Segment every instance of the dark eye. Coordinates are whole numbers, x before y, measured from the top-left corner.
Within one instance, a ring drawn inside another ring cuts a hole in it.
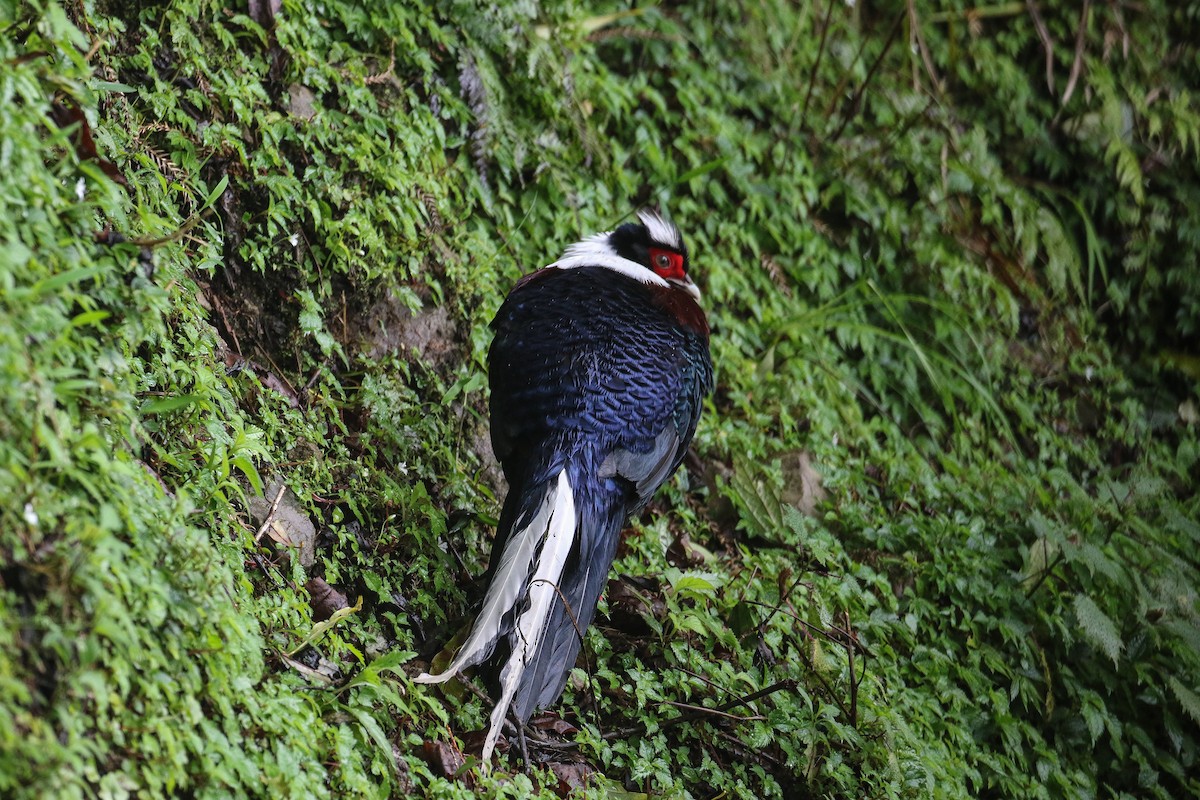
[[[662,269],[668,269],[670,266],[670,259],[667,254],[660,253],[654,256],[654,263],[657,268]]]

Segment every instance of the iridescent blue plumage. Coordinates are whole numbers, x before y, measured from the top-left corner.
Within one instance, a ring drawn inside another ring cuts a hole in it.
[[[606,583],[622,527],[678,467],[695,432],[703,399],[713,386],[707,325],[686,272],[686,252],[675,228],[652,212],[641,212],[640,221],[574,245],[560,261],[522,279],[499,310],[493,324],[496,333],[489,355],[492,444],[509,484],[489,568],[489,588],[470,638],[445,674],[421,678],[440,681],[466,667],[479,663],[500,696],[485,750],[486,761],[507,707],[522,721],[559,697]]]

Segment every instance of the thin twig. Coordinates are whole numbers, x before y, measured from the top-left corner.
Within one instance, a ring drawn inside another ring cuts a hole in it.
[[[856,638],[851,633],[851,620],[848,610],[843,611],[846,627],[847,638],[846,647],[848,658],[848,670],[850,681],[850,688],[851,692],[849,717],[851,726],[857,729],[857,697],[859,684],[855,676],[855,649],[854,645]]]
[[[758,626],[760,631],[764,630],[769,624],[782,607],[784,603],[789,602],[791,595],[803,580],[807,573],[801,572],[785,593],[781,594],[779,601],[772,609],[771,613]]]
[[[181,239],[199,222],[206,209],[202,209],[192,215],[175,231],[160,237],[148,238],[142,237],[130,239],[130,243],[143,247],[152,248]]]
[[[323,370],[330,362],[333,356],[326,356],[318,366],[313,371],[311,376],[303,387],[303,391],[307,393],[312,387],[320,376]]]
[[[1052,97],[1054,93],[1054,79],[1053,75],[1054,69],[1054,43],[1037,7],[1035,0],[1027,0],[1027,7],[1034,24],[1045,53],[1045,66],[1047,86]]]
[[[519,724],[520,720],[517,717],[516,713],[510,709],[509,714],[512,718],[516,733],[516,737],[523,768],[528,769],[530,765],[529,753],[525,733],[523,726]]]
[[[798,685],[796,679],[784,679],[744,697],[740,697],[714,708],[695,707],[699,710],[682,714],[678,717],[658,722],[659,730],[712,715],[731,716],[725,712],[740,706],[748,706],[753,702],[783,690],[795,691]],[[644,733],[647,729],[647,723],[638,724],[606,733],[601,737],[607,741]]]
[[[776,757],[771,755],[764,749],[748,750],[746,743],[734,737],[726,731],[716,731],[719,738],[724,739],[733,748],[728,751],[745,762],[768,762],[776,768],[784,766],[782,762]]]
[[[746,716],[734,714],[691,704],[684,703],[670,700],[666,700],[662,703],[687,711],[694,712],[701,716],[709,715],[714,716],[718,716],[738,721],[747,721],[764,720],[767,718],[762,715],[750,715]]]
[[[221,317],[226,329],[232,337],[236,353],[239,358],[244,360],[244,356],[241,349],[239,340],[236,331],[230,324],[223,307],[223,303],[220,302],[218,295],[214,293],[209,298],[210,302],[214,305]]]
[[[591,700],[593,716],[598,730],[602,730],[602,725],[600,711],[597,700],[596,694],[592,689],[592,678],[594,674],[594,669],[587,649],[582,647],[584,639],[584,632],[579,623],[576,615],[569,602],[556,583],[552,583],[553,588],[561,601],[581,642],[581,648],[585,657],[585,665],[588,676],[588,694]]]
[[[389,63],[386,69],[382,72],[368,76],[363,80],[366,85],[381,83],[389,80],[394,76],[395,62],[395,44],[393,40],[391,44],[389,59]]]
[[[681,671],[699,680],[704,683],[710,688],[717,690],[724,693],[728,693],[726,689],[715,682],[699,673],[682,666],[676,667]]]
[[[900,12],[897,16],[883,47],[879,55],[871,66],[866,76],[849,104],[841,122],[836,131],[829,141],[836,143],[850,120],[857,112],[863,93],[872,80],[883,60],[891,48],[901,28],[902,23],[905,17],[905,12]]]
[[[255,540],[256,544],[260,542],[262,537],[273,520],[281,500],[287,488],[285,484],[280,487],[263,522],[255,535]]]
[[[105,37],[98,37],[92,45],[87,53],[84,57],[84,60],[90,62],[91,60],[99,50],[106,42]]]
[[[852,78],[854,67],[858,64],[870,41],[869,37],[863,36],[849,66],[842,70],[842,76],[831,95],[824,113],[824,120],[826,127],[837,109],[839,98],[842,98],[847,86]]]
[[[297,397],[297,402],[299,402],[299,394],[291,383],[285,376],[285,374],[274,360],[269,352],[260,346],[256,346],[256,350],[270,365],[272,369],[272,374],[282,382],[293,397]]]
[[[255,563],[267,578],[272,582],[276,589],[283,589],[284,585],[273,575],[264,559],[256,551],[249,554]]]
[[[826,12],[819,42],[818,52],[809,74],[809,81],[800,117],[801,125],[805,125],[811,97],[815,83],[816,74],[822,60],[832,13],[836,0],[828,0]]]
[[[846,642],[837,638],[829,632],[805,620],[793,612],[789,611],[783,611],[784,615],[803,626],[810,634],[818,634],[829,642],[839,646],[845,646]],[[774,608],[760,601],[754,601],[748,600],[747,603],[765,608]],[[854,641],[854,646],[865,656],[867,651],[858,643]],[[833,629],[841,633],[847,633],[836,627]]]
[[[1060,104],[1065,107],[1076,87],[1077,82],[1081,74],[1086,40],[1085,36],[1090,12],[1090,0],[1084,0],[1075,46],[1074,58],[1066,87]]]
[[[936,94],[941,95],[942,91],[942,82],[936,71],[929,51],[921,32],[921,28],[913,0],[908,0],[907,7],[910,26],[910,37],[916,44],[921,56],[927,74],[932,83]]]
[[[1046,566],[1038,576],[1035,582],[1025,593],[1025,599],[1030,598],[1040,587],[1051,574],[1056,567],[1065,559],[1065,553],[1060,549],[1051,563]]]

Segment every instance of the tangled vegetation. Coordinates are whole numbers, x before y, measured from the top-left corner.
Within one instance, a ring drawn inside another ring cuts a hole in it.
[[[0,795],[7,797],[526,797],[530,796],[1186,798],[1200,795],[1200,410],[1200,2],[947,3],[758,3],[622,8],[614,4],[261,2],[152,5],[28,0],[0,14],[0,503]],[[484,365],[490,316],[515,278],[644,204],[663,206],[686,234],[711,320],[718,384],[685,469],[628,532],[582,662],[532,746],[539,763],[523,771],[512,751],[488,774],[467,755],[488,710],[473,692],[417,686],[408,679],[452,634],[476,595],[503,487],[487,446]]]

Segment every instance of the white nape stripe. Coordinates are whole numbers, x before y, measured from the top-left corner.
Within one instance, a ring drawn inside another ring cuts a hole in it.
[[[492,579],[469,636],[445,670],[437,674],[423,673],[414,678],[415,683],[442,683],[469,667],[479,663],[490,655],[499,636],[502,618],[521,600],[529,585],[529,572],[538,548],[552,526],[557,508],[562,501],[557,498],[565,479],[565,471],[558,485],[552,484],[534,516],[526,526],[513,534],[504,547],[500,563]]]
[[[677,250],[682,249],[682,241],[680,233],[676,226],[664,218],[657,212],[651,209],[642,209],[637,212],[638,218],[645,227],[653,240],[668,245]]]
[[[488,763],[504,721],[526,667],[537,653],[546,631],[546,625],[558,596],[558,586],[564,566],[575,540],[576,516],[572,490],[565,469],[558,475],[557,488],[547,493],[546,506],[553,505],[545,531],[545,542],[538,560],[536,570],[528,586],[529,608],[518,618],[513,637],[513,649],[500,674],[501,695],[491,716],[491,726],[485,740],[480,761]]]
[[[649,269],[633,261],[618,255],[608,243],[609,233],[602,233],[573,244],[567,248],[562,258],[544,267],[566,269],[591,266],[606,268],[647,284],[668,287],[668,282]]]

